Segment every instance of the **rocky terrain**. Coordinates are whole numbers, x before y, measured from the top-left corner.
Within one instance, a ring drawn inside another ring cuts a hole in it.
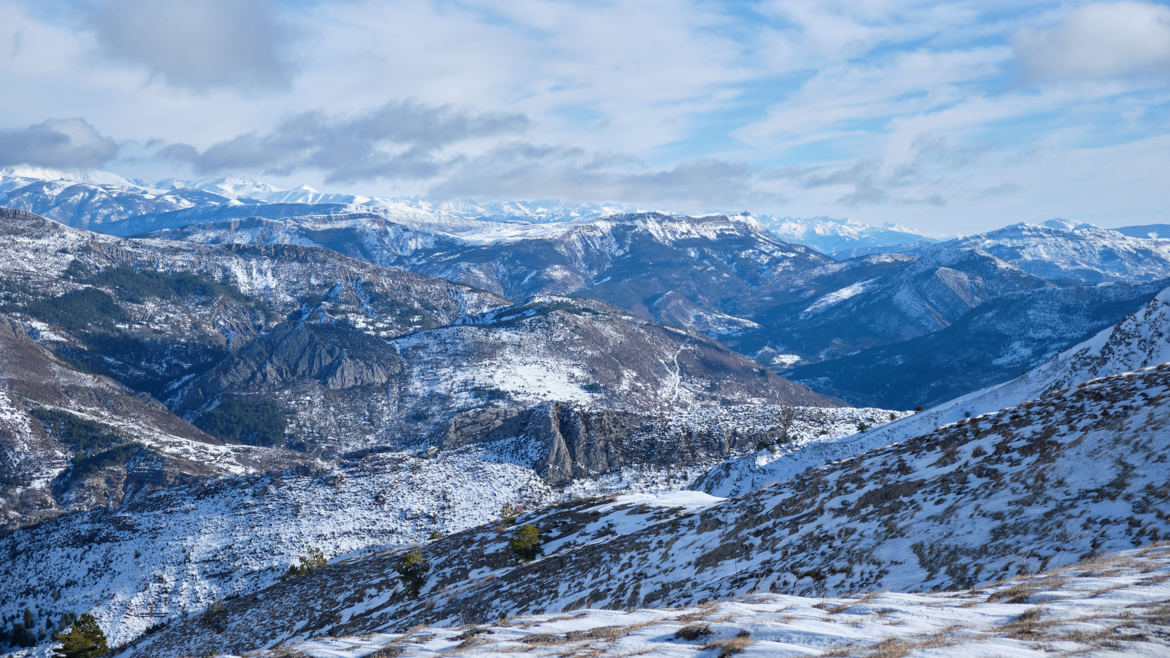
[[[47,656],[60,615],[89,612],[123,655],[175,656],[276,650],[314,655],[532,650],[698,652],[913,651],[955,634],[992,652],[1029,647],[1154,650],[1159,634],[1108,643],[1104,635],[1157,625],[1161,608],[1139,588],[1162,569],[1161,553],[1130,557],[1116,586],[1136,612],[1123,620],[1083,591],[1107,587],[1092,560],[1168,540],[1170,317],[1157,230],[1134,235],[1066,222],[1023,225],[935,244],[893,225],[877,229],[833,220],[779,223],[789,242],[749,215],[690,217],[596,206],[445,204],[280,189],[243,179],[147,184],[96,174],[67,176],[21,169],[0,172],[0,202],[41,210],[87,231],[19,210],[0,210],[0,587],[0,649]],[[406,554],[427,564],[423,579],[410,586],[399,572]],[[876,616],[842,627],[837,616],[855,606]],[[1026,575],[1065,568],[1073,585]],[[1096,631],[1072,638],[1059,628],[1088,622]],[[895,613],[869,610],[874,600],[905,602]],[[846,405],[933,406],[918,413]],[[1022,600],[1039,606],[1025,615],[1003,611]],[[832,257],[796,243],[836,244]],[[891,630],[883,619],[928,619]],[[1040,606],[1068,588],[1068,604]],[[815,637],[792,634],[819,623]]]
[[[621,498],[574,502],[519,516],[513,526],[494,524],[414,546],[431,566],[418,598],[407,597],[395,568],[405,548],[343,559],[263,591],[224,602],[209,615],[197,615],[165,627],[129,648],[129,655],[173,655],[261,649],[316,636],[400,632],[421,623],[451,626],[487,623],[502,616],[564,612],[585,608],[626,608],[692,605],[753,593],[839,596],[851,591],[956,589],[1068,565],[1103,553],[1144,546],[1170,538],[1166,463],[1170,463],[1170,365],[1105,378],[804,472],[787,482],[726,501],[698,493],[672,498]],[[517,558],[508,543],[521,524],[538,528],[542,554],[527,562]]]
[[[702,336],[639,319],[619,309],[588,299],[541,297],[526,303],[465,317],[456,324],[387,340],[351,327],[320,321],[318,313],[308,313],[280,324],[178,391],[175,408],[192,419],[226,399],[263,399],[278,404],[289,419],[288,438],[319,454],[335,454],[378,446],[407,447],[430,441],[446,446],[513,435],[530,425],[560,427],[562,420],[537,420],[548,411],[529,411],[547,401],[573,403],[589,408],[634,412],[682,410],[700,406],[768,403],[813,406],[842,404],[784,380],[768,370]],[[609,443],[608,433],[595,424],[586,433],[589,442]]]
[[[268,658],[294,653],[315,658],[357,658],[383,652],[405,656],[526,654],[538,656],[605,655],[707,656],[725,652],[751,656],[800,656],[812,654],[886,655],[912,653],[961,653],[965,655],[1029,655],[1035,653],[1161,655],[1170,648],[1165,632],[1170,594],[1170,550],[1160,545],[1085,561],[1064,568],[968,590],[920,594],[877,592],[845,597],[798,597],[763,593],[689,608],[618,610],[582,610],[571,613],[512,618],[500,622],[456,627],[419,627],[408,632],[310,640],[255,654]]]
[[[105,377],[75,370],[29,337],[21,323],[0,314],[0,443],[0,508],[4,530],[16,524],[33,522],[64,511],[111,505],[154,490],[210,477],[278,469],[306,461],[304,456],[284,451],[263,451],[247,446],[227,445],[176,418],[164,406]]]

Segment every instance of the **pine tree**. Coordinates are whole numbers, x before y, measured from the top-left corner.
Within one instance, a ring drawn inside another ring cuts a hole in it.
[[[542,552],[540,545],[539,530],[531,524],[526,524],[518,529],[509,543],[509,547],[522,561],[528,561],[533,559]]]
[[[54,635],[54,639],[63,645],[54,652],[54,658],[97,658],[108,653],[108,649],[105,636],[92,614],[85,613],[72,626],[68,632]]]
[[[412,551],[403,555],[397,563],[396,570],[401,578],[408,595],[412,598],[416,598],[421,588],[425,584],[430,565],[419,551]]]

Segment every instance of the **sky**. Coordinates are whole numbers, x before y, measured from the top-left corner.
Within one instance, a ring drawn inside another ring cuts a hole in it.
[[[958,233],[1060,217],[1113,226],[1170,221],[1170,4],[1149,2],[920,2],[913,0],[786,1],[630,0],[621,1],[475,0],[0,0],[0,165],[103,169],[146,181],[246,176],[285,186],[305,184],[327,191],[446,200],[550,200],[611,203],[681,212],[739,211],[795,217],[847,217],[874,224],[893,222],[927,232]]]

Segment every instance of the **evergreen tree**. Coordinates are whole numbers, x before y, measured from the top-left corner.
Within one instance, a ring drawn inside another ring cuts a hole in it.
[[[530,524],[526,524],[518,529],[509,543],[509,547],[522,561],[528,561],[533,559],[542,552],[540,541],[539,532],[537,528]]]
[[[108,653],[108,648],[104,634],[91,614],[85,613],[72,626],[68,632],[54,635],[54,639],[63,645],[54,652],[54,658],[97,658]]]
[[[419,551],[412,551],[402,555],[397,564],[396,569],[401,578],[408,595],[412,598],[416,598],[421,588],[425,584],[427,571],[428,573],[430,565]]]

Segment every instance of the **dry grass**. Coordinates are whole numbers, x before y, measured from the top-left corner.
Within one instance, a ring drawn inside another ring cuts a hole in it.
[[[702,605],[697,611],[684,614],[676,618],[676,621],[684,624],[707,618],[710,615],[717,609],[718,604],[714,602],[710,602]]]
[[[702,647],[703,650],[719,650],[718,654],[719,658],[725,658],[742,652],[755,641],[747,631],[742,631],[732,638],[709,642]]]
[[[1000,627],[1002,634],[1009,638],[1021,640],[1036,640],[1043,638],[1045,629],[1063,622],[1059,620],[1048,620],[1044,621],[1040,619],[1044,611],[1039,607],[1034,607],[1027,610],[1015,619]]]
[[[873,600],[884,592],[879,591],[875,591],[866,594],[853,601],[847,602],[828,608],[828,612],[831,614],[838,614],[855,606],[864,604]]]

